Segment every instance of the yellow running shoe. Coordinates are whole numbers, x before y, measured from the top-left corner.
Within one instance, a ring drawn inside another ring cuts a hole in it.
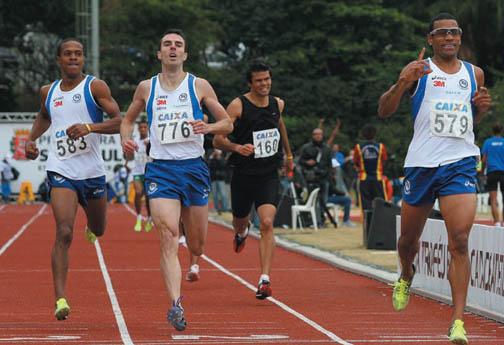
[[[86,239],[89,243],[94,244],[96,242],[97,238],[95,234],[87,227],[86,226],[85,235]]]
[[[137,232],[141,232],[142,228],[142,220],[141,218],[137,218],[137,220],[135,224],[134,231]]]
[[[54,314],[57,320],[65,320],[67,319],[70,312],[70,308],[65,298],[59,298],[56,302],[55,312]]]
[[[153,222],[151,220],[147,220],[147,222],[145,224],[145,232],[150,232],[152,230],[153,226]]]
[[[393,295],[392,297],[394,310],[399,311],[404,310],[407,306],[409,301],[411,281],[407,281],[401,278],[396,282],[394,283],[393,288]]]
[[[466,332],[464,328],[464,322],[458,319],[453,322],[453,323],[449,329],[448,335],[449,339],[453,344],[462,345],[466,345],[468,344],[468,340],[466,336]]]

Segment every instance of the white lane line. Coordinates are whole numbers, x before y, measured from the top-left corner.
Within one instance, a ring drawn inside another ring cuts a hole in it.
[[[98,239],[95,243],[95,247],[97,254],[100,266],[101,271],[106,285],[107,290],[114,314],[120,333],[123,344],[128,345],[132,345],[134,344],[131,338],[124,318],[113,287],[111,279],[107,269],[100,245]]]
[[[344,345],[354,345],[348,342],[347,342],[339,337],[335,334],[324,328],[320,325],[298,312],[288,306],[282,302],[272,297],[266,298],[271,302],[275,304],[285,311],[293,315],[325,335],[332,340],[337,343]],[[200,256],[212,265],[220,270],[220,271],[236,280],[251,290],[255,292],[256,291],[256,287],[245,280],[241,277],[231,272],[215,261],[211,259],[205,255]],[[125,207],[132,215],[136,216],[136,214],[127,204],[123,204]]]
[[[47,204],[44,204],[35,215],[31,217],[29,221],[24,224],[13,237],[8,240],[0,249],[0,256],[16,241],[31,224],[43,213],[47,206]]]

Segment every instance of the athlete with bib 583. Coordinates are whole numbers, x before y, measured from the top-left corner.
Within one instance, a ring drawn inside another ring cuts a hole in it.
[[[393,308],[398,311],[404,310],[408,304],[410,288],[415,272],[413,262],[419,248],[419,240],[427,218],[437,197],[446,226],[448,237],[448,246],[451,257],[448,273],[452,296],[453,310],[448,335],[450,341],[455,344],[468,344],[463,318],[470,275],[470,265],[468,253],[468,237],[475,218],[476,206],[476,166],[480,152],[474,141],[473,124],[478,123],[490,107],[491,99],[484,85],[484,74],[482,69],[464,61],[459,60],[457,56],[461,44],[462,30],[453,16],[442,12],[431,20],[427,41],[433,51],[433,58],[423,59],[425,48],[421,50],[417,60],[410,63],[401,71],[398,81],[380,98],[378,113],[383,118],[390,116],[396,111],[404,94],[410,92],[414,132],[405,161],[405,173],[401,221],[401,233],[398,243],[398,248],[402,269],[401,275],[393,288]]]
[[[56,238],[52,253],[52,268],[56,302],[55,316],[59,320],[67,319],[70,309],[66,299],[65,287],[68,269],[68,250],[72,242],[74,225],[78,204],[84,208],[87,218],[86,237],[89,242],[94,243],[97,236],[102,236],[105,230],[107,202],[104,164],[99,146],[101,134],[109,134],[118,133],[121,119],[118,105],[111,95],[109,88],[105,82],[92,76],[83,74],[84,62],[84,46],[78,39],[70,38],[62,41],[57,48],[57,59],[62,79],[42,87],[40,92],[41,108],[32,126],[26,146],[26,158],[35,160],[39,154],[35,141],[50,128],[51,133],[50,146],[46,168],[50,187],[51,204],[56,224]],[[110,119],[103,122],[103,112],[107,113]]]
[[[160,40],[160,46],[157,56],[161,63],[161,73],[141,82],[136,89],[132,102],[121,125],[122,148],[125,154],[130,157],[139,147],[131,137],[135,120],[144,108],[147,113],[151,148],[149,154],[153,161],[146,164],[145,179],[145,189],[148,196],[152,218],[156,227],[159,231],[161,246],[161,269],[171,306],[167,316],[168,320],[176,330],[181,331],[186,328],[186,321],[180,299],[181,295],[181,270],[178,254],[179,220],[183,221],[187,246],[193,255],[198,256],[203,254],[208,224],[208,197],[210,190],[210,178],[207,164],[202,160],[204,133],[226,134],[232,131],[233,126],[225,109],[218,101],[216,94],[209,82],[184,71],[183,66],[187,58],[186,41],[182,32],[177,29],[167,30]],[[216,119],[214,123],[204,123],[203,103]]]

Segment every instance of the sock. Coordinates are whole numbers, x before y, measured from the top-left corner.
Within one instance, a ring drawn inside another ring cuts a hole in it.
[[[192,266],[191,264],[190,271],[195,272],[199,272],[199,265],[197,264],[193,264]]]
[[[152,217],[150,216],[147,217],[147,222],[152,223]]]
[[[270,280],[270,279],[269,275],[265,274],[261,274],[259,281],[259,285],[262,281],[266,281],[269,282]]]
[[[143,215],[139,214],[137,216],[137,221],[141,221],[142,220],[142,216]]]

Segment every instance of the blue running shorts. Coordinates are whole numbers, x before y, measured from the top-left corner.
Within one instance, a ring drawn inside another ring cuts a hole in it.
[[[425,204],[434,203],[439,196],[445,196],[457,194],[476,193],[476,157],[467,157],[453,163],[433,168],[417,167],[413,167],[405,168],[405,175],[403,189],[403,200],[410,205],[417,206]]]
[[[79,180],[70,179],[53,171],[47,171],[49,185],[49,189],[56,188],[67,188],[76,192],[78,198],[78,202],[85,208],[88,204],[87,199],[101,199],[105,195],[106,189],[106,180],[105,176],[101,176],[94,178]]]
[[[145,179],[145,189],[149,199],[158,198],[175,199],[180,201],[183,207],[196,206],[203,206],[208,204],[208,195],[210,191],[210,177],[208,167],[201,157],[183,160],[161,160],[157,159],[152,162],[148,162],[146,166]]]

